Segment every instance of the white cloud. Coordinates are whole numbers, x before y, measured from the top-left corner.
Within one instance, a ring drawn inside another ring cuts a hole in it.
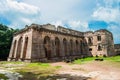
[[[106,22],[108,25],[107,29],[113,33],[114,38],[114,42],[116,43],[120,43],[120,27],[119,29],[120,25],[120,0],[103,0],[102,4],[98,3],[99,4],[96,8],[92,15],[92,16],[94,19]],[[111,24],[111,23],[115,23],[116,24]]]
[[[30,24],[34,22],[37,23],[42,24],[51,23],[55,22],[57,26],[59,23],[59,25],[63,23],[66,24],[68,24],[64,22],[65,21],[79,21],[77,20],[83,21],[87,20],[89,17],[91,12],[93,11],[90,11],[94,8],[95,4],[95,2],[91,2],[94,0],[90,0],[86,2],[87,1],[81,0],[52,0],[54,1],[46,0],[1,0],[0,5],[0,15],[1,15],[6,18],[10,21],[11,21],[11,25],[14,26],[20,26],[20,27],[25,25],[26,24]],[[94,4],[91,5],[91,3],[94,3]],[[89,9],[88,11],[88,7],[89,5]],[[40,11],[39,9],[40,7]]]
[[[65,24],[60,20],[50,23],[56,26],[56,27],[60,26],[67,27],[63,25]]]
[[[120,21],[120,17],[119,19],[120,15],[120,10],[117,8],[109,8],[103,7],[99,7],[93,14],[92,16],[99,20],[102,20],[108,22],[115,22],[113,21],[117,22]]]
[[[44,23],[48,23],[57,21],[62,20],[62,21],[71,20],[78,20],[85,21],[89,19],[90,19],[90,15],[92,14],[93,8],[94,8],[96,4],[95,5],[95,0],[88,0],[87,2],[84,0],[51,0],[53,1],[49,0],[22,0],[23,2],[34,5],[40,7],[41,11],[41,18]]]
[[[69,24],[70,28],[81,31],[86,31],[90,30],[88,26],[88,23],[87,22],[77,21],[69,21]]]
[[[117,43],[115,42],[120,43],[120,29],[118,25],[110,25],[110,27],[109,25],[107,29],[112,32],[114,36],[113,36],[115,40],[114,42]]]
[[[30,24],[35,22],[36,23],[40,22],[40,17],[41,17],[40,13],[40,9],[37,7],[30,5],[27,4],[22,2],[18,2],[14,0],[2,0],[0,3],[0,16],[4,17],[12,23],[8,26],[14,27],[18,27],[16,28],[20,27],[24,27],[26,24]]]
[[[103,0],[104,4],[101,5],[97,7],[93,13],[93,15],[92,15],[95,19],[102,20],[108,22],[120,22],[120,17],[119,19],[120,15],[120,4],[119,6],[120,0]]]
[[[82,21],[78,20],[80,21],[74,21],[76,20],[72,21],[74,20],[70,21],[72,20],[66,21],[59,20],[51,23],[53,24],[57,27],[58,26],[63,26],[64,27],[74,29],[72,30],[82,31],[82,32],[90,30],[87,22]]]

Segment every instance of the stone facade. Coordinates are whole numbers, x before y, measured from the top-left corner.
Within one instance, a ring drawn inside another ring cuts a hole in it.
[[[94,32],[91,31],[85,32],[84,36],[85,36],[87,43],[89,47],[89,50],[93,56],[97,56],[95,55],[101,56],[99,55],[104,56],[102,55],[107,56],[114,56],[115,55],[114,48],[114,44],[113,37],[112,33],[107,30],[103,29],[99,30],[98,30]]]
[[[120,44],[115,44],[114,46],[116,55],[120,55]]]
[[[11,49],[9,54],[8,61],[21,61],[34,62],[39,61],[43,62],[52,61],[58,61],[68,59],[82,58],[83,57],[101,55],[111,56],[114,55],[114,46],[112,33],[106,30],[100,30],[93,32],[81,32],[69,29],[59,26],[57,28],[53,25],[49,24],[43,25],[33,24],[29,26],[27,26],[22,30],[14,34],[13,40],[12,42]]]

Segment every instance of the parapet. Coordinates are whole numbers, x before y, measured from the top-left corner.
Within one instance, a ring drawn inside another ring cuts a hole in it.
[[[102,33],[113,34],[111,32],[106,29],[99,29],[101,30],[96,30],[95,33]]]
[[[16,35],[25,31],[31,28],[37,30],[41,30],[42,29],[52,31],[58,32],[66,34],[74,35],[79,36],[83,36],[85,34],[82,32],[78,31],[66,28],[65,28],[61,26],[55,27],[55,25],[47,24],[40,25],[38,24],[33,24],[35,23],[31,24],[30,26],[26,25],[25,28],[14,34],[15,35]]]
[[[35,23],[31,24],[30,26],[26,25],[25,28],[14,34],[15,35],[19,34],[20,33],[24,32],[29,29],[31,28],[35,30],[41,30],[42,29],[51,31],[56,32],[60,32],[61,33],[73,35],[80,36],[89,36],[101,34],[108,34],[112,35],[113,34],[109,31],[105,29],[101,29],[94,32],[92,31],[82,32],[70,29],[62,27],[62,26],[55,27],[55,25],[52,25],[48,23],[49,24],[38,25],[40,24],[33,24]]]

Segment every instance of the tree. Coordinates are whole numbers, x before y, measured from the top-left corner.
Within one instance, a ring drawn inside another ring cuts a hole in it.
[[[18,31],[18,29],[13,29],[6,26],[7,25],[0,24],[0,59],[2,60],[6,60],[9,54],[9,52],[12,40],[13,36],[14,33]]]

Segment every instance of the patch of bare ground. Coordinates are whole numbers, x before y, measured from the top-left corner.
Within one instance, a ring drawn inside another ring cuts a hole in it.
[[[62,74],[62,75],[64,74],[68,74],[72,76],[77,76],[90,77],[87,79],[79,79],[82,80],[120,80],[120,67],[116,66],[116,64],[105,61],[100,61],[102,62],[98,61],[91,61],[93,62],[89,62],[85,64],[72,64],[61,62],[51,63],[52,66],[61,66],[62,68],[57,71],[56,74]],[[74,79],[72,80],[76,80],[78,79]]]

